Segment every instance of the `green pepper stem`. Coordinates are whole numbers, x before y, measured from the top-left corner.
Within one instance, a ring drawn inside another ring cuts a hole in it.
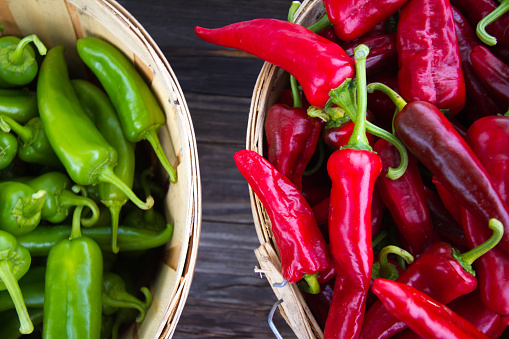
[[[112,232],[111,236],[112,244],[112,253],[119,253],[119,248],[117,244],[117,238],[120,215],[121,208],[126,202],[116,201],[102,201],[109,209],[111,216],[111,222]],[[145,213],[153,210],[151,209]]]
[[[302,100],[297,80],[295,78],[293,75],[290,75],[290,79],[291,89],[293,101],[293,107],[297,108],[302,107]],[[301,3],[298,1],[292,1],[288,14],[288,21],[292,23],[294,23],[294,17],[296,12],[300,7]]]
[[[175,170],[170,163],[163,150],[158,137],[156,130],[152,129],[145,134],[146,138],[152,146],[160,162],[167,172],[169,176],[170,182],[175,183],[177,179],[177,175]]]
[[[19,331],[23,334],[28,334],[33,333],[34,327],[29,315],[18,283],[16,279],[14,278],[12,261],[8,259],[4,259],[0,261],[0,279],[5,285],[12,299],[19,317],[20,325]]]
[[[366,59],[369,53],[369,48],[365,45],[361,44],[355,48],[354,53],[356,71],[357,87],[357,91],[356,95],[357,99],[357,107],[354,128],[348,143],[345,147],[349,148],[365,150],[372,150],[366,135],[366,123],[367,103],[366,80]]]
[[[496,219],[493,218],[489,220],[489,228],[493,230],[493,234],[490,238],[480,245],[460,255],[459,256],[458,260],[469,267],[472,265],[475,260],[486,253],[493,248],[499,243],[502,238],[504,233],[504,229],[502,223]]]
[[[399,94],[389,87],[382,83],[376,82],[374,83],[370,83],[367,87],[367,91],[368,93],[372,93],[376,90],[378,90],[384,92],[393,102],[396,106],[398,111],[401,111],[407,103]]]
[[[479,39],[486,44],[490,46],[496,45],[497,39],[491,35],[486,31],[486,26],[492,23],[504,14],[509,11],[509,0],[501,0],[499,6],[481,20],[478,23],[476,27],[476,33]]]
[[[373,237],[372,243],[372,247],[374,248],[386,238],[390,235],[389,234],[387,230],[380,230],[376,235],[374,239]]]
[[[311,169],[307,170],[304,171],[303,175],[305,176],[309,176],[315,174],[322,166],[325,160],[325,148],[324,144],[320,139],[317,145],[318,151],[318,155],[319,157],[315,164]]]
[[[100,210],[96,203],[91,199],[87,197],[75,195],[75,194],[68,190],[62,190],[59,195],[60,205],[65,208],[73,206],[85,206],[89,208],[92,212],[92,216],[88,218],[83,218],[81,222],[83,226],[87,227],[92,226],[96,223],[100,216]]]
[[[4,115],[0,115],[0,129],[7,133],[11,130],[22,140],[24,144],[30,144],[35,139],[35,135],[34,130],[26,126],[22,125],[13,119],[9,117]]]
[[[30,42],[34,43],[40,55],[46,55],[47,49],[45,46],[35,34],[24,37],[20,42],[19,42],[10,59],[11,62],[16,65],[22,64],[24,61],[23,55],[25,48]]]
[[[327,15],[325,14],[322,18],[307,28],[309,29],[315,33],[317,33],[324,29],[325,29],[332,26],[332,24],[329,19]]]
[[[122,180],[115,175],[111,167],[107,166],[102,168],[99,174],[99,181],[109,183],[115,186],[121,190],[135,205],[142,209],[146,210],[151,208],[154,203],[154,199],[150,196],[146,198],[146,202],[141,201],[135,194],[129,186],[125,184]]]
[[[146,314],[146,303],[143,302],[130,294],[126,292],[120,293],[120,291],[116,291],[114,298],[103,291],[102,298],[103,304],[110,307],[119,308],[132,308],[138,310],[140,313],[137,319],[139,318],[144,319]]]
[[[71,230],[71,235],[70,233],[69,240],[71,240],[76,239],[82,236],[81,229],[81,214],[84,207],[82,206],[77,206],[74,210],[73,214]]]
[[[394,245],[390,245],[385,247],[380,251],[379,258],[380,267],[379,272],[380,277],[388,279],[391,274],[391,264],[388,260],[388,254],[395,254],[404,259],[407,264],[411,264],[414,260],[414,257],[410,253],[403,249]]]
[[[146,197],[148,197],[152,195],[149,182],[148,177],[152,178],[154,175],[154,168],[151,166],[143,171],[141,174],[141,183],[145,196]],[[146,222],[150,223],[154,222],[155,218],[155,212],[153,209],[149,209],[143,213],[143,220]]]
[[[45,204],[46,196],[46,190],[40,190],[30,196],[24,197],[19,198],[12,210],[11,213],[17,220],[18,225],[21,227],[31,227],[35,225],[39,224],[41,218],[42,210]]]
[[[307,286],[305,286],[304,291],[311,294],[318,294],[320,291],[320,285],[318,281],[318,274],[316,273],[314,274],[304,274],[303,277],[302,277]]]

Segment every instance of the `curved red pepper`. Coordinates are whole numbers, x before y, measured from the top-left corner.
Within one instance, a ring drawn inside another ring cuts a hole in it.
[[[433,225],[427,202],[422,179],[417,166],[417,162],[413,156],[409,155],[409,160],[407,169],[401,177],[395,180],[389,179],[387,176],[388,168],[397,166],[400,162],[400,157],[399,153],[393,145],[384,139],[380,139],[375,143],[374,150],[382,159],[383,167],[382,174],[377,181],[377,185],[383,202],[391,214],[401,236],[403,247],[413,255],[419,255],[425,251],[431,244],[433,233]]]
[[[489,116],[476,121],[468,130],[466,139],[490,176],[497,190],[506,203],[509,203],[509,147],[508,143],[509,137],[509,116]],[[476,263],[481,294],[482,299],[486,306],[501,315],[509,315],[509,255],[496,248],[487,254]],[[462,216],[463,225],[471,246],[477,246],[481,239],[475,231],[479,226],[477,221],[465,210]]]
[[[268,146],[267,156],[270,163],[281,173],[291,180],[298,189],[302,191],[302,178],[307,165],[315,152],[322,128],[322,123],[320,119],[309,117],[305,108],[297,107],[290,107],[280,104],[276,104],[271,106],[266,115],[264,128]]]
[[[469,121],[472,122],[482,117],[496,114],[502,111],[499,106],[488,93],[478,78],[474,71],[470,57],[470,52],[474,47],[482,44],[475,34],[466,18],[454,7],[452,7],[453,14],[460,52],[467,96],[467,101],[475,105],[475,109],[471,111],[467,111]]]
[[[385,70],[392,68],[397,69],[397,59],[396,36],[395,34],[385,34],[376,36],[361,38],[351,42],[342,45],[342,47],[349,56],[353,58],[353,53],[356,46],[363,44],[370,48],[370,53],[366,61],[366,72],[368,75],[376,71]]]
[[[410,286],[400,283],[385,279],[376,279],[373,284],[373,291],[379,298],[385,307],[390,313],[401,321],[405,322],[411,329],[423,338],[471,338],[488,339],[488,337],[467,320],[451,310],[444,304],[432,299],[430,296]]]
[[[371,229],[371,202],[375,182],[382,169],[382,163],[380,157],[371,151],[366,135],[366,95],[365,60],[370,50],[364,45],[360,45],[355,51],[357,76],[357,111],[354,130],[346,146],[334,152],[329,158],[327,164],[327,169],[332,181],[329,216],[329,231],[330,249],[333,260],[336,277],[333,296],[324,332],[325,338],[356,338],[359,334],[365,308],[367,294],[370,285],[373,260]]]
[[[452,12],[449,0],[411,0],[402,7],[399,18],[397,31],[399,68],[398,77],[398,86],[400,93],[407,101],[422,100],[434,104],[439,108],[448,110],[451,117],[457,114],[464,106],[466,97],[464,81],[458,44]]]
[[[478,253],[468,259],[472,252],[468,252],[461,255],[449,244],[444,242],[439,242],[432,245],[405,270],[396,281],[413,287],[440,302],[446,304],[459,297],[474,291],[477,286],[477,281],[469,265],[477,258],[485,252]],[[380,301],[376,301],[368,310],[365,315],[360,338],[371,339],[389,338],[407,327],[407,325],[389,313]]]
[[[331,270],[332,262],[329,256],[329,249],[316,223],[310,207],[298,189],[283,175],[276,170],[269,162],[256,152],[248,150],[242,150],[235,153],[235,161],[236,165],[264,206],[269,216],[273,234],[281,256],[281,264],[284,278],[290,282],[295,283],[306,275],[312,275],[322,271]]]
[[[500,247],[509,254],[509,214],[507,206],[499,194],[488,174],[475,154],[467,143],[458,133],[440,110],[431,104],[421,101],[414,101],[405,105],[401,111],[396,114],[394,121],[395,132],[411,153],[435,175],[439,181],[461,205],[468,209],[484,226],[477,231],[482,236],[484,240],[488,239],[490,233],[487,226],[491,218],[495,218],[503,224],[505,232]]]
[[[408,0],[323,0],[327,14],[340,40],[349,41],[356,39],[367,33],[379,23],[387,19],[399,10]]]
[[[235,23],[221,28],[211,29],[196,27],[195,32],[198,37],[205,41],[226,47],[242,50],[254,55],[285,70],[295,77],[298,82],[302,87],[306,97],[310,104],[319,108],[323,108],[329,99],[329,91],[340,86],[346,78],[351,78],[354,74],[354,62],[338,44],[334,43],[304,27],[290,22],[274,19],[256,19]]]
[[[504,105],[503,107],[507,107],[509,104],[509,65],[506,64],[498,58],[484,46],[475,46],[470,53],[470,57],[473,67],[475,73],[486,89]],[[504,113],[505,112],[499,111],[493,114]]]

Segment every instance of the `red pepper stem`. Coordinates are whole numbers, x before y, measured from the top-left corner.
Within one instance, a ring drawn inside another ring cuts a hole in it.
[[[25,48],[30,42],[34,43],[40,55],[46,55],[47,49],[45,46],[35,34],[27,36],[20,41],[17,46],[10,56],[9,60],[16,65],[22,64],[24,61],[24,56],[23,58]]]
[[[33,333],[34,327],[27,310],[19,285],[17,281],[14,277],[13,270],[13,264],[11,258],[8,257],[13,255],[12,254],[16,255],[18,254],[10,250],[6,250],[10,251],[10,255],[0,261],[0,279],[5,285],[10,295],[13,302],[19,318],[20,324],[19,332],[23,334],[28,334]],[[3,251],[2,254],[6,251]]]
[[[307,28],[315,33],[321,32],[320,31],[322,30],[332,26],[332,24],[327,15],[324,15],[323,17],[312,25]]]
[[[502,223],[496,219],[493,218],[489,220],[489,228],[493,230],[493,234],[490,238],[480,245],[456,257],[463,265],[468,265],[469,268],[472,265],[474,261],[487,252],[493,248],[499,243],[503,236],[504,230]]]
[[[492,23],[504,14],[509,11],[509,0],[500,0],[500,4],[497,8],[487,15],[481,20],[478,23],[476,29],[476,33],[479,39],[487,45],[492,46],[496,45],[497,39],[489,34],[486,30],[486,26]]]
[[[302,277],[307,284],[307,286],[305,289],[306,292],[312,294],[318,294],[320,291],[320,285],[318,281],[318,277],[317,273],[313,274],[304,274],[303,277]]]
[[[399,113],[407,103],[399,94],[389,87],[382,83],[376,82],[374,83],[370,83],[367,87],[367,91],[368,93],[372,93],[376,90],[378,90],[384,92],[393,101]]]
[[[414,257],[410,253],[403,249],[394,245],[390,245],[385,247],[380,251],[379,258],[380,267],[379,270],[379,277],[389,279],[392,273],[391,266],[394,264],[389,263],[388,258],[388,254],[395,254],[399,256],[404,259],[407,264],[411,264],[414,260]]]
[[[352,134],[345,148],[348,148],[371,151],[372,149],[366,135],[366,121],[367,103],[366,80],[366,59],[369,53],[369,48],[365,45],[361,44],[355,48],[354,55],[356,67],[357,89],[356,97],[357,99],[357,108],[354,128]]]
[[[298,108],[302,107],[302,99],[300,93],[299,86],[297,81],[293,75],[290,75],[290,80],[292,95],[293,102],[293,106],[294,108]],[[296,12],[300,7],[301,3],[298,1],[293,1],[291,6],[290,7],[288,15],[288,21],[292,23],[294,23],[294,16]]]

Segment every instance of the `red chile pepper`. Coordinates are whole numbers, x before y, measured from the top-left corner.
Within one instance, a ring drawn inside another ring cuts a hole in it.
[[[349,56],[353,58],[353,52],[356,46],[363,44],[370,48],[370,53],[366,61],[366,71],[368,75],[376,71],[385,70],[394,66],[397,65],[397,57],[396,38],[395,34],[385,34],[376,36],[359,39],[342,45],[342,47]]]
[[[461,224],[461,212],[462,208],[454,196],[452,196],[449,192],[440,182],[434,175],[432,181],[436,188],[438,194],[444,206],[458,224]]]
[[[268,145],[268,160],[276,169],[292,181],[299,190],[302,190],[302,177],[307,166],[316,149],[322,126],[321,120],[307,115],[306,109],[299,107],[290,107],[280,104],[274,104],[268,111],[265,119],[265,133]]]
[[[491,238],[481,246],[461,254],[449,244],[444,242],[439,242],[432,245],[405,270],[396,281],[413,287],[440,302],[446,304],[459,297],[475,290],[477,286],[477,280],[471,266],[474,261],[494,247],[500,239],[503,231],[500,223],[493,220],[489,226],[494,232]],[[388,338],[405,329],[407,325],[389,313],[380,300],[370,307],[365,315],[361,333],[361,338],[371,339]]]
[[[394,127],[397,135],[411,153],[436,176],[439,181],[452,196],[463,206],[468,209],[483,226],[478,231],[485,241],[489,236],[489,230],[485,227],[491,218],[495,218],[503,224],[505,232],[499,247],[509,254],[509,216],[508,207],[501,197],[488,174],[478,158],[467,143],[458,133],[442,112],[435,105],[422,101],[414,101],[406,104],[403,99],[382,84],[369,84],[370,90],[380,89],[391,96],[400,110],[395,116]]]
[[[382,200],[387,207],[393,218],[399,231],[404,248],[412,254],[417,256],[424,252],[431,244],[433,232],[433,226],[422,179],[418,169],[417,162],[413,156],[409,155],[409,160],[407,169],[401,177],[395,180],[390,179],[385,175],[381,175],[377,183]],[[379,139],[376,143],[373,149],[379,155],[382,160],[383,166],[382,173],[387,173],[389,167],[394,167],[400,163],[400,157],[398,152],[392,144],[383,139]]]
[[[470,53],[470,57],[473,67],[475,73],[486,89],[504,105],[506,108],[509,103],[509,65],[506,64],[498,58],[484,46],[475,46]],[[499,111],[493,113],[503,113]]]
[[[487,92],[475,73],[470,58],[470,52],[474,47],[482,44],[475,34],[466,18],[454,7],[452,7],[453,14],[460,52],[467,96],[467,100],[470,104],[474,104],[476,108],[472,112],[468,111],[469,113],[468,120],[472,122],[483,116],[493,115],[501,112],[500,107]]]
[[[207,42],[226,47],[238,49],[252,54],[285,70],[295,77],[302,87],[306,97],[310,104],[321,109],[329,99],[329,91],[340,86],[345,79],[354,76],[354,62],[338,44],[334,43],[304,27],[290,22],[274,19],[255,19],[236,23],[221,28],[211,29],[196,27],[195,32],[198,37]]]
[[[385,307],[391,314],[407,324],[416,333],[423,338],[428,338],[432,339],[437,338],[489,338],[467,320],[451,310],[445,305],[433,299],[424,293],[410,286],[389,280],[385,279],[377,279],[373,284],[373,290],[382,302]]]
[[[432,219],[434,228],[441,239],[444,239],[456,247],[466,248],[468,246],[464,232],[460,224],[456,221],[445,207],[440,198],[434,191],[425,186],[425,191],[428,205]]]
[[[409,101],[416,100],[422,100],[434,104],[439,108],[448,110],[450,116],[454,116],[464,107],[466,95],[460,55],[451,7],[448,0],[413,0],[406,3],[401,10],[398,23],[397,34],[399,70],[398,75],[398,86],[401,96]]]
[[[334,288],[334,292],[324,332],[325,338],[354,338],[358,337],[364,313],[367,294],[371,280],[373,257],[371,238],[371,201],[375,182],[382,169],[382,163],[379,156],[372,152],[366,136],[365,126],[366,120],[366,93],[365,60],[370,50],[365,46],[361,45],[356,48],[355,53],[357,80],[357,112],[353,134],[345,147],[333,153],[329,158],[327,165],[328,172],[332,182],[329,217],[329,230],[330,248],[335,270],[337,274]]]
[[[469,127],[466,140],[486,169],[502,198],[507,204],[509,201],[509,149],[507,142],[509,135],[509,116],[489,116],[478,120]],[[495,249],[482,258],[476,265],[479,277],[480,290],[482,299],[486,306],[501,315],[509,315],[509,256],[498,248]],[[475,247],[482,239],[474,230],[480,227],[472,215],[463,209],[462,220],[470,245]]]
[[[264,206],[270,218],[272,230],[281,256],[281,262],[284,278],[288,281],[294,283],[304,277],[309,285],[318,284],[315,276],[318,272],[330,270],[332,263],[327,245],[316,223],[310,207],[298,189],[292,184],[290,180],[276,170],[269,162],[256,152],[248,150],[240,150],[235,155],[236,165]]]
[[[340,40],[349,41],[359,38],[368,32],[381,22],[387,19],[398,11],[407,1],[407,0],[351,0],[323,0],[327,14],[334,27],[336,34]]]

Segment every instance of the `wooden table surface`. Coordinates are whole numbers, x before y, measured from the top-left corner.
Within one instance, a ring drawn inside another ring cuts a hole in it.
[[[231,23],[263,17],[285,19],[292,0],[264,0],[252,1],[230,0],[116,0],[137,19],[155,41],[169,62],[182,88],[190,110],[196,135],[201,173],[203,213],[198,259],[190,292],[173,338],[200,338],[207,337],[230,338],[274,338],[267,321],[269,312],[276,299],[266,279],[253,272],[258,263],[254,251],[260,244],[256,235],[249,200],[248,185],[235,166],[233,156],[236,151],[245,148],[245,142],[251,95],[263,61],[248,55],[203,42],[194,35],[195,25],[210,28],[220,27]],[[273,321],[285,339],[296,337],[277,311]]]

